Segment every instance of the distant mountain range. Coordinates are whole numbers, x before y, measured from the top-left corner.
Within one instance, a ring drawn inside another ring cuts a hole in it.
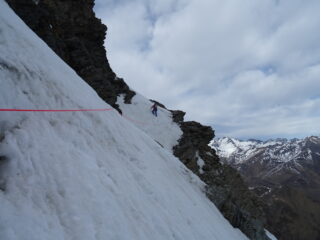
[[[251,190],[255,192],[265,203],[265,211],[267,215],[269,229],[280,239],[291,240],[316,240],[320,239],[320,137],[316,136],[313,136],[302,139],[278,139],[265,141],[253,140],[243,141],[227,137],[214,140],[209,145],[215,149],[224,163],[232,166],[238,170],[247,182]]]

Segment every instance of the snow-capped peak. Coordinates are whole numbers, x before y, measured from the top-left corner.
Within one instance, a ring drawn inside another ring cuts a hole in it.
[[[245,141],[232,138],[222,138],[214,140],[209,145],[214,148],[217,152],[219,156],[225,159],[229,162],[236,164],[240,164],[253,159],[255,156],[259,155],[259,160],[262,161],[280,162],[283,163],[292,162],[296,162],[300,159],[305,159],[312,160],[312,156],[310,148],[310,144],[316,145],[320,145],[320,138],[315,136],[314,136],[303,139],[293,139],[289,140],[284,138],[272,139],[265,141],[253,140],[249,140]]]
[[[210,146],[214,148],[218,153],[221,157],[227,158],[234,154],[238,152],[245,152],[257,145],[257,141],[251,140],[246,141],[242,141],[237,139],[228,137],[223,137],[225,138],[220,138],[216,140],[211,141]]]

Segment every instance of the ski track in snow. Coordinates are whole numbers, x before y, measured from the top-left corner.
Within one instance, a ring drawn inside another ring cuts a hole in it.
[[[4,112],[0,113],[0,156],[6,156],[8,161],[0,176],[6,183],[6,191],[0,191],[0,239],[9,240],[55,240],[59,239],[72,240],[169,240],[208,239],[212,240],[231,239],[248,239],[238,230],[233,228],[223,217],[202,191],[204,184],[188,170],[168,151],[179,137],[179,131],[166,131],[166,135],[160,135],[156,132],[150,137],[147,133],[153,130],[143,132],[114,111],[110,112],[42,113],[20,113]],[[61,60],[12,12],[4,1],[0,0],[0,108],[52,109],[75,108],[109,108],[83,80]],[[168,149],[162,148],[155,139]]]

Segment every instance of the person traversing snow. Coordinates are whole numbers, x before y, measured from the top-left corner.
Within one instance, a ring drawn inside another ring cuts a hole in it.
[[[155,103],[151,106],[152,112],[152,114],[157,117],[157,104]]]

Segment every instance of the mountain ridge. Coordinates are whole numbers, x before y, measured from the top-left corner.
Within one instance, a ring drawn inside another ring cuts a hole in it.
[[[29,0],[6,0],[10,5],[35,33],[39,36],[71,67],[94,89],[103,100],[115,108],[121,113],[133,115],[136,111],[137,117],[143,116],[150,107],[148,102],[139,100],[141,96],[132,91],[123,79],[117,77],[110,67],[103,44],[107,29],[95,15],[93,11],[94,1],[90,0],[72,1],[73,0],[63,1],[43,0],[36,2]],[[239,174],[231,168],[221,165],[220,160],[213,150],[208,147],[209,140],[215,135],[211,127],[204,126],[195,122],[184,122],[183,118],[184,114],[182,111],[170,111],[166,109],[164,105],[160,104],[159,110],[166,116],[170,112],[174,122],[178,124],[181,130],[181,138],[176,140],[176,145],[174,149],[167,149],[175,154],[187,167],[201,178],[208,186],[207,193],[212,202],[216,204],[225,216],[234,226],[239,228],[252,239],[261,240],[269,239],[266,235],[264,229],[265,220],[260,206],[254,195],[250,193]],[[134,124],[140,129],[150,136],[163,147],[167,148],[171,145],[166,143],[159,131],[155,131],[146,124]],[[152,123],[157,123],[147,115],[146,119]],[[173,130],[172,123],[168,122],[168,127]]]
[[[320,137],[316,136],[311,136],[301,139],[279,139],[264,141],[243,141],[232,138],[223,138],[211,141],[210,146],[216,149],[224,163],[231,166],[239,171],[252,191],[256,193],[265,204],[264,208],[267,215],[268,228],[272,230],[280,239],[289,240],[289,239],[302,240],[306,239],[315,240],[319,239],[320,235],[320,228],[319,230],[320,219]]]
[[[207,198],[204,192],[204,183],[181,163],[173,154],[156,143],[152,137],[139,129],[115,111],[101,112],[0,112],[0,182],[4,184],[0,191],[0,240],[103,240],[110,239],[133,240],[154,240],[201,239],[211,240],[230,239],[243,240],[248,239],[239,230],[232,227],[219,211]],[[0,108],[59,109],[71,108],[76,109],[110,108],[87,83],[22,22],[4,1],[0,0],[0,77],[1,81],[0,96]],[[159,121],[169,121],[170,111],[163,111]],[[175,139],[180,136],[172,134],[170,138]],[[143,103],[151,104],[147,99],[143,99]],[[174,123],[172,128],[179,129]],[[151,114],[145,113],[145,118]]]

